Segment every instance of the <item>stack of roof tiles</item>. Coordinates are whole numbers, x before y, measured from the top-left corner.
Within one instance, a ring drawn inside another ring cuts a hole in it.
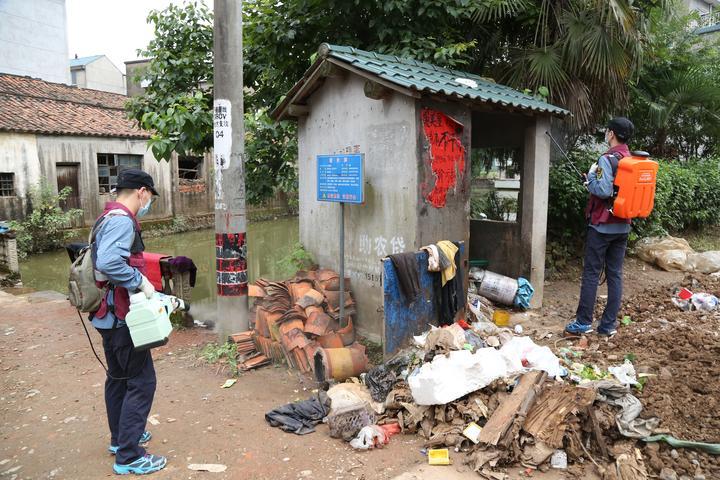
[[[261,279],[251,286],[250,295],[256,297],[255,306],[255,343],[264,354],[277,361],[279,351],[290,366],[304,373],[313,371],[313,359],[319,348],[331,349],[349,347],[357,348],[352,320],[356,310],[347,279],[344,299],[347,325],[341,328],[339,308],[340,304],[340,278],[336,272],[329,270],[299,271],[294,278],[285,282],[273,282]]]

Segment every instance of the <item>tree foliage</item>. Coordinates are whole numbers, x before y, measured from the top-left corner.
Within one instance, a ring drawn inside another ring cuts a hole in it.
[[[673,11],[666,14],[655,11],[648,38],[642,73],[632,87],[632,97],[630,116],[635,119],[637,128],[636,143],[643,145],[656,156],[690,158],[694,156],[709,156],[720,151],[717,143],[720,136],[720,39],[712,36],[701,36],[693,33],[698,14],[688,15]]]
[[[136,80],[144,79],[148,83],[143,95],[131,98],[126,104],[130,117],[138,121],[142,128],[153,132],[149,145],[157,159],[169,160],[173,151],[181,155],[193,152],[201,153],[212,147],[213,59],[212,13],[203,3],[189,2],[181,6],[171,4],[165,10],[152,10],[148,17],[148,22],[154,25],[155,35],[146,49],[137,51],[139,55],[151,60],[147,68],[140,72]]]

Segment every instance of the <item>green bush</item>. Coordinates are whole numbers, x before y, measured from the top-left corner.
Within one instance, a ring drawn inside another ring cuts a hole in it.
[[[32,188],[29,193],[31,212],[24,221],[11,221],[11,228],[15,230],[17,235],[16,239],[19,257],[23,258],[32,253],[39,253],[62,248],[72,235],[67,229],[72,226],[72,221],[83,214],[81,209],[72,209],[64,212],[60,206],[60,202],[65,201],[72,192],[71,187],[66,187],[56,194],[51,186],[44,179],[40,184]]]
[[[688,230],[699,230],[720,224],[720,157],[685,162],[658,159],[659,167],[654,210],[648,218],[633,220],[633,239],[654,235],[675,234]],[[584,214],[588,194],[580,182],[570,173],[565,163],[555,163],[550,170],[549,206],[548,217],[548,235],[550,240],[571,243],[576,242],[587,225]],[[596,154],[582,153],[575,157],[579,168],[583,171],[596,159]]]

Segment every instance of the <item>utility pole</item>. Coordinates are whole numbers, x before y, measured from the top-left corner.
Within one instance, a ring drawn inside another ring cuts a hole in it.
[[[214,125],[215,199],[216,264],[217,276],[217,330],[222,342],[231,334],[248,329],[248,296],[245,185],[242,35],[242,0],[214,0],[214,105],[213,111]]]

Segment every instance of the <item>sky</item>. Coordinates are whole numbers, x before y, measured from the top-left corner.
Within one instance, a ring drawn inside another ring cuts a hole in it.
[[[66,0],[68,31],[69,58],[74,58],[76,53],[79,57],[105,54],[122,72],[126,72],[124,62],[137,59],[136,50],[147,46],[153,35],[153,28],[145,22],[148,14],[152,9],[163,9],[171,3],[182,4],[182,0]],[[206,1],[207,5],[212,6],[212,1]]]

